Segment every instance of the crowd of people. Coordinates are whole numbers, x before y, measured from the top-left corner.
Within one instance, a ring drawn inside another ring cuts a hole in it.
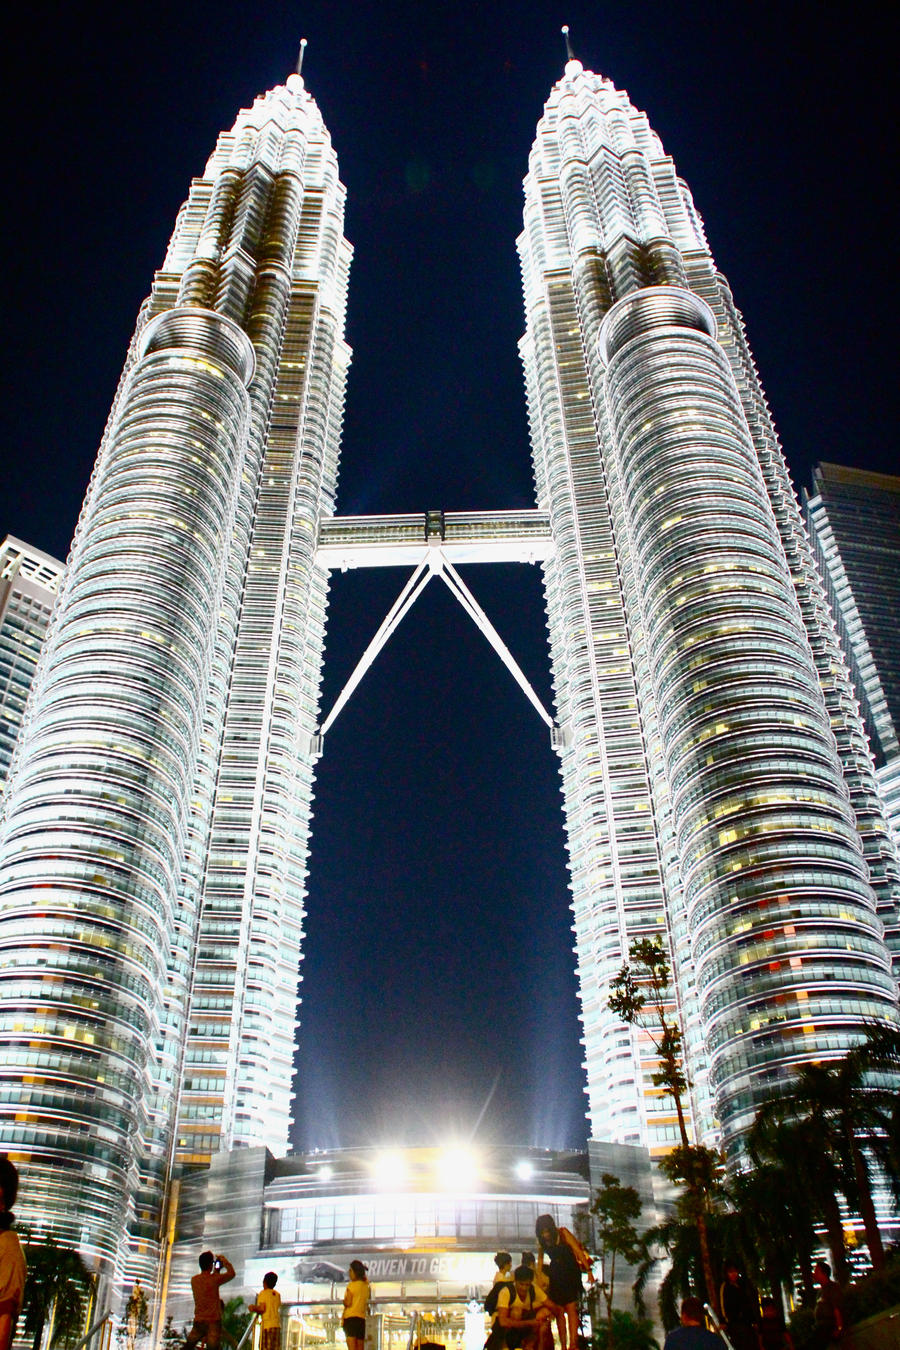
[[[485,1302],[485,1311],[492,1317],[485,1350],[551,1350],[555,1324],[561,1350],[578,1350],[580,1306],[583,1291],[582,1274],[586,1272],[590,1279],[590,1258],[582,1246],[566,1228],[558,1228],[550,1215],[540,1215],[536,1225],[537,1253],[523,1251],[520,1264],[513,1270],[511,1253],[504,1251],[497,1253],[494,1259],[497,1270],[492,1288]]]
[[[667,1334],[663,1350],[726,1350],[726,1343],[734,1350],[794,1350],[793,1340],[785,1325],[782,1311],[772,1297],[759,1298],[754,1288],[745,1280],[736,1264],[729,1261],[724,1268],[725,1277],[720,1289],[721,1335],[708,1329],[707,1321],[719,1326],[698,1297],[687,1297],[681,1305],[680,1325]],[[831,1269],[826,1261],[819,1261],[814,1268],[814,1278],[820,1289],[814,1312],[814,1327],[811,1341],[807,1342],[812,1350],[834,1350],[844,1332],[842,1288],[831,1278]]]
[[[496,1274],[484,1306],[491,1323],[484,1350],[554,1350],[553,1326],[557,1332],[560,1350],[580,1350],[579,1326],[584,1274],[592,1281],[590,1256],[568,1230],[557,1227],[550,1215],[541,1215],[536,1224],[537,1253],[525,1251],[515,1269],[511,1253],[501,1250],[495,1255]],[[780,1310],[772,1298],[760,1299],[734,1263],[726,1263],[720,1294],[723,1333],[732,1350],[795,1350]],[[13,1206],[18,1192],[18,1170],[4,1155],[0,1155],[0,1350],[10,1350],[23,1299],[26,1271],[23,1252],[14,1228]],[[235,1277],[235,1270],[228,1257],[205,1250],[198,1258],[199,1271],[191,1280],[195,1314],[183,1350],[203,1344],[207,1350],[220,1350],[223,1339],[235,1343],[223,1328],[222,1287]],[[820,1290],[814,1313],[813,1350],[828,1350],[838,1342],[844,1331],[842,1292],[826,1261],[819,1261],[813,1273]],[[682,1302],[680,1324],[667,1335],[664,1350],[726,1350],[722,1336],[707,1328],[707,1311],[699,1298],[689,1297]],[[370,1291],[366,1265],[354,1259],[343,1300],[342,1327],[349,1350],[364,1350]],[[261,1350],[281,1350],[281,1299],[277,1289],[277,1272],[269,1271],[263,1278],[263,1287],[248,1311],[261,1317]]]
[[[557,1332],[560,1350],[580,1350],[583,1340],[579,1332],[583,1272],[589,1273],[590,1257],[567,1229],[558,1229],[549,1214],[539,1218],[536,1230],[538,1252],[524,1251],[516,1268],[508,1250],[495,1254],[496,1275],[483,1306],[491,1321],[484,1350],[554,1350],[553,1326]],[[734,1263],[727,1263],[720,1292],[721,1326],[711,1317],[699,1297],[687,1297],[681,1305],[680,1324],[666,1336],[664,1350],[775,1350],[795,1350],[775,1299],[759,1297]],[[194,1321],[185,1343],[185,1350],[191,1350],[202,1341],[209,1350],[219,1350],[223,1336],[220,1287],[234,1277],[234,1268],[225,1256],[206,1251],[199,1258],[200,1272],[191,1280],[195,1303]],[[843,1334],[842,1293],[825,1261],[818,1262],[813,1273],[821,1291],[815,1309],[814,1350],[828,1350]],[[371,1290],[364,1262],[352,1260],[343,1301],[342,1327],[349,1350],[365,1350],[366,1324]],[[262,1317],[261,1350],[280,1350],[281,1299],[276,1290],[277,1274],[271,1271],[264,1276],[263,1287],[249,1311]],[[709,1330],[710,1320],[719,1330]]]

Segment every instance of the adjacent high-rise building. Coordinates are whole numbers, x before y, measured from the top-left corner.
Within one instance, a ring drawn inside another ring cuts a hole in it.
[[[190,192],[138,323],[79,522],[15,773],[6,793],[0,842],[0,1140],[28,1173],[21,1210],[109,1273],[151,1273],[155,1265],[164,1192],[173,1165],[205,1162],[218,1149],[256,1143],[282,1153],[287,1144],[312,766],[309,747],[316,720],[327,576],[313,565],[320,521],[332,512],[348,350],[342,337],[350,249],[342,234],[344,193],[329,135],[298,74],[240,113]]]
[[[539,506],[548,511],[556,552],[545,568],[558,717],[565,731],[562,757],[592,1137],[665,1149],[676,1137],[672,1103],[650,1080],[656,1065],[651,1040],[624,1027],[607,1009],[608,988],[634,938],[659,935],[672,951],[698,1135],[733,1144],[797,1061],[837,1054],[861,1036],[866,1020],[897,1019],[898,889],[897,860],[880,805],[862,726],[801,516],[730,290],[714,263],[691,195],[643,114],[613,85],[570,59],[545,108],[530,158],[520,250],[528,322],[521,348],[526,374]]]
[[[854,683],[877,767],[900,756],[900,633],[896,623],[900,600],[900,478],[826,462],[815,467],[811,490],[803,493],[804,513]]]
[[[811,491],[803,491],[804,514],[853,681],[876,764],[876,773],[896,837],[900,840],[900,633],[896,624],[900,605],[900,478],[824,462],[815,467]]]
[[[871,758],[816,566],[730,291],[716,270],[687,187],[629,97],[572,59],[543,111],[526,181],[522,262],[528,327],[522,342],[538,495],[536,511],[332,521],[348,350],[342,337],[350,249],[343,237],[343,190],[326,128],[299,75],[243,110],[192,187],[137,327],[84,506],[3,807],[0,856],[0,1141],[25,1169],[24,1209],[112,1276],[155,1271],[170,1177],[229,1148],[286,1149],[313,767],[326,727],[317,712],[328,571],[341,558],[415,565],[403,605],[441,569],[476,622],[487,624],[451,564],[514,557],[544,559],[572,883],[592,1138],[664,1153],[677,1140],[673,1106],[653,1083],[653,1043],[608,1013],[608,987],[635,937],[660,936],[672,953],[698,1136],[737,1144],[759,1103],[798,1061],[841,1053],[872,1020],[897,1022],[898,864],[876,789]]]
[[[62,562],[8,535],[0,546],[0,793],[5,784],[22,721],[25,706],[64,570]]]

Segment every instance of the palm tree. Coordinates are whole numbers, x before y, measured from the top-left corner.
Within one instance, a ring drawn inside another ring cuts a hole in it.
[[[795,1263],[799,1263],[804,1304],[811,1305],[814,1299],[812,1260],[816,1243],[815,1214],[808,1190],[799,1184],[796,1171],[772,1161],[757,1160],[754,1170],[736,1174],[727,1185],[728,1196],[738,1217],[739,1244],[744,1254],[743,1267],[757,1285],[765,1285],[780,1304],[783,1289],[793,1292]],[[727,1252],[727,1258],[742,1264],[739,1252]]]
[[[639,1266],[634,1287],[635,1304],[640,1312],[644,1309],[643,1295],[651,1272],[661,1259],[660,1251],[668,1258],[669,1268],[659,1287],[658,1295],[659,1311],[664,1326],[668,1331],[679,1322],[678,1301],[704,1288],[705,1258],[696,1221],[690,1212],[677,1212],[672,1217],[645,1233],[643,1241],[644,1256]],[[732,1211],[721,1208],[707,1213],[705,1229],[708,1259],[720,1270],[726,1259],[737,1259],[742,1265],[751,1266],[748,1256],[742,1245],[739,1216]]]
[[[675,1106],[681,1144],[660,1162],[660,1168],[670,1179],[687,1187],[681,1209],[686,1216],[688,1211],[698,1233],[702,1277],[697,1286],[705,1288],[707,1300],[719,1315],[718,1289],[714,1276],[707,1230],[710,1186],[719,1160],[715,1151],[691,1142],[682,1099],[690,1086],[683,1064],[683,1035],[672,990],[669,959],[660,938],[635,940],[629,948],[630,965],[626,963],[611,984],[607,1007],[627,1024],[640,1027],[649,1038],[657,1054],[659,1067],[651,1076],[652,1083],[668,1092]]]
[[[791,1236],[797,1258],[805,1306],[813,1306],[816,1296],[812,1273],[814,1254],[819,1242],[815,1226],[824,1226],[836,1278],[843,1284],[850,1278],[843,1222],[838,1195],[841,1189],[840,1171],[828,1148],[828,1143],[818,1119],[780,1119],[777,1112],[759,1113],[748,1138],[749,1153],[757,1169],[773,1169],[783,1188],[785,1229]]]
[[[872,1027],[866,1040],[838,1060],[803,1064],[778,1097],[762,1105],[750,1133],[750,1147],[792,1166],[802,1165],[819,1181],[815,1193],[820,1201],[839,1282],[844,1282],[848,1276],[840,1213],[834,1191],[839,1190],[862,1217],[872,1266],[879,1270],[884,1264],[884,1250],[874,1208],[869,1157],[876,1157],[890,1174],[892,1142],[896,1131],[896,1083],[888,1087],[885,1071],[900,1065],[900,1033],[889,1027]],[[800,1131],[789,1144],[790,1152],[773,1142],[780,1124],[791,1123]],[[796,1151],[799,1142],[805,1152]]]
[[[24,1295],[24,1330],[32,1336],[33,1350],[40,1350],[46,1323],[51,1322],[53,1343],[70,1339],[83,1325],[89,1299],[94,1287],[94,1279],[75,1250],[59,1246],[50,1235],[38,1243],[25,1242],[27,1271]]]

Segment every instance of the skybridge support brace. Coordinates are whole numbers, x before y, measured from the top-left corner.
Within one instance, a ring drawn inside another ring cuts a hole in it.
[[[560,751],[567,742],[566,729],[557,725],[545,708],[519,665],[483,609],[445,553],[439,535],[429,538],[419,561],[364,652],[330,711],[311,740],[311,752],[317,757],[322,754],[324,738],[370,667],[432,578],[438,576],[444,581],[451,593],[486,638],[550,730],[552,747]]]

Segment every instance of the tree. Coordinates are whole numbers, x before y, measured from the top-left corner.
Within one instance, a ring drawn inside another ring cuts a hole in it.
[[[683,1097],[689,1085],[683,1066],[683,1034],[673,1007],[669,961],[661,940],[647,938],[634,941],[629,950],[630,965],[626,963],[612,983],[607,1007],[627,1024],[638,1026],[648,1035],[658,1056],[659,1067],[650,1080],[655,1086],[662,1087],[672,1096],[675,1105],[681,1144],[660,1166],[671,1179],[682,1182],[687,1188],[687,1206],[697,1230],[703,1278],[707,1299],[719,1313],[718,1292],[710,1258],[708,1232],[709,1194],[703,1187],[714,1174],[718,1156],[713,1151],[694,1144],[689,1137],[683,1105]]]
[[[223,1339],[230,1340],[237,1345],[253,1318],[242,1297],[236,1296],[224,1302],[222,1322],[223,1332]]]
[[[175,1327],[173,1318],[171,1314],[167,1316],[165,1325],[161,1334],[161,1341],[166,1350],[180,1350],[188,1334],[188,1327],[183,1325],[180,1329]]]
[[[601,1292],[606,1304],[607,1330],[607,1346],[612,1350],[614,1341],[613,1302],[617,1256],[632,1266],[640,1260],[642,1250],[641,1238],[632,1221],[640,1217],[642,1205],[635,1187],[623,1186],[615,1175],[604,1173],[601,1178],[601,1186],[595,1193],[589,1209],[595,1220],[594,1237],[602,1263],[602,1278],[595,1287]]]
[[[94,1284],[94,1279],[75,1250],[59,1246],[51,1235],[38,1242],[25,1242],[25,1253],[27,1270],[23,1304],[25,1332],[32,1336],[33,1350],[40,1350],[46,1324],[51,1324],[51,1344],[67,1343],[81,1333]]]
[[[815,1289],[812,1276],[813,1256],[818,1243],[814,1225],[820,1221],[824,1225],[836,1279],[843,1284],[850,1278],[841,1212],[837,1195],[841,1187],[838,1169],[830,1153],[819,1122],[815,1119],[783,1119],[767,1105],[758,1112],[748,1137],[748,1152],[758,1171],[774,1170],[775,1187],[781,1191],[784,1208],[782,1227],[791,1236],[799,1265],[804,1304],[810,1307],[815,1300]],[[763,1206],[761,1224],[772,1223]]]
[[[759,1285],[764,1284],[782,1307],[784,1289],[793,1295],[795,1266],[799,1265],[804,1303],[810,1304],[815,1300],[812,1276],[812,1258],[817,1242],[815,1227],[816,1212],[811,1200],[811,1192],[799,1185],[797,1173],[774,1161],[759,1160],[753,1170],[739,1173],[729,1180],[726,1187],[729,1200],[737,1216],[736,1249],[725,1252],[725,1260],[734,1260]]]
[[[644,1253],[634,1286],[635,1302],[639,1308],[643,1308],[643,1294],[651,1272],[659,1262],[661,1251],[668,1259],[668,1269],[659,1287],[658,1296],[660,1316],[666,1329],[670,1330],[679,1323],[679,1301],[689,1295],[695,1295],[704,1282],[703,1264],[698,1228],[692,1217],[677,1209],[676,1213],[644,1234]],[[715,1207],[707,1216],[707,1236],[711,1253],[717,1266],[723,1264],[726,1252],[730,1257],[741,1252],[738,1228],[738,1215],[725,1207],[723,1198],[717,1194]]]
[[[117,1338],[125,1350],[134,1350],[137,1343],[149,1334],[152,1328],[150,1323],[148,1301],[139,1280],[137,1280],[126,1304],[123,1320],[117,1331]]]
[[[612,1315],[612,1345],[615,1350],[659,1350],[659,1345],[653,1334],[654,1328],[652,1322],[642,1317],[637,1317],[620,1309],[614,1309]]]
[[[843,1193],[849,1205],[859,1213],[863,1221],[870,1258],[875,1270],[883,1268],[885,1256],[873,1202],[870,1158],[876,1158],[891,1176],[897,1126],[897,1082],[889,1083],[885,1071],[900,1067],[900,1033],[891,1027],[872,1026],[866,1040],[838,1060],[802,1064],[777,1097],[761,1106],[751,1131],[751,1147],[759,1140],[765,1141],[774,1126],[787,1122],[803,1128],[806,1146],[814,1152],[815,1166]],[[848,1275],[840,1214],[836,1200],[827,1205],[827,1187],[822,1199],[837,1279],[846,1281]]]

